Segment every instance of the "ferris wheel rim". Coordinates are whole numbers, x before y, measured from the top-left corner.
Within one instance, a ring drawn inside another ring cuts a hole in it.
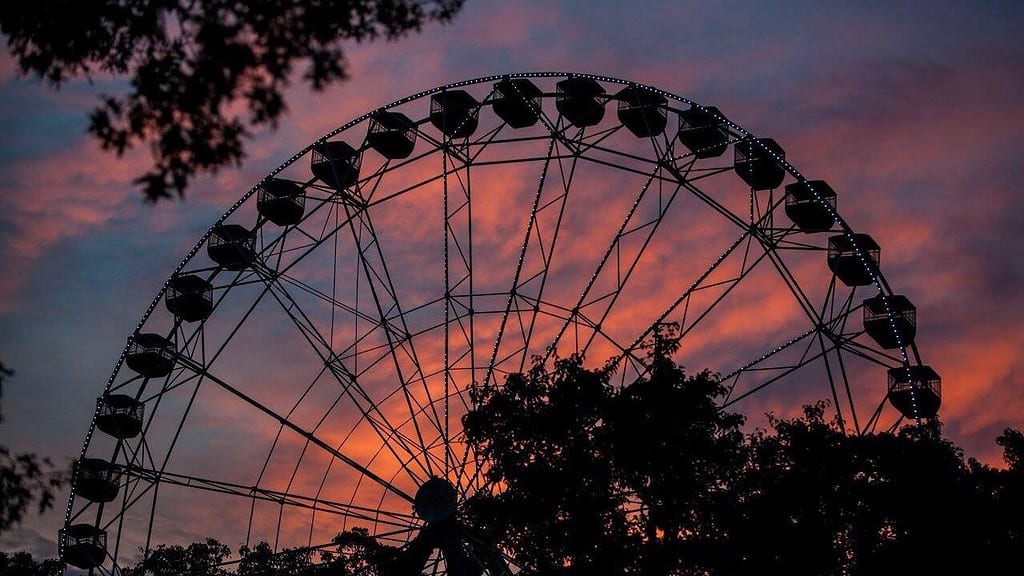
[[[110,392],[123,365],[134,337],[138,336],[166,295],[170,281],[183,272],[208,242],[216,227],[222,224],[255,195],[263,182],[278,175],[301,159],[307,157],[316,146],[327,142],[332,138],[369,120],[375,112],[397,108],[414,101],[421,101],[434,94],[507,79],[562,78],[578,77],[596,81],[640,88],[658,93],[663,96],[688,105],[708,109],[686,98],[643,84],[606,76],[565,72],[519,72],[507,74],[485,76],[465,81],[447,84],[413,94],[366,113],[332,130],[297,153],[272,171],[255,186],[251,188],[210,227],[175,268],[146,311],[128,341],[102,394]],[[881,271],[877,269],[873,281],[880,294],[890,296],[894,295]],[[904,364],[921,364],[915,341],[904,348]],[[809,181],[784,158],[778,158],[779,162],[788,175],[800,182]],[[837,211],[833,210],[837,225],[842,233],[852,237],[854,231]],[[755,136],[722,116],[718,117],[744,138]],[[82,451],[84,459],[95,427],[95,420],[90,426]],[[67,520],[70,520],[71,510],[75,497],[73,490],[69,499]],[[915,359],[907,358],[906,351],[911,351]]]

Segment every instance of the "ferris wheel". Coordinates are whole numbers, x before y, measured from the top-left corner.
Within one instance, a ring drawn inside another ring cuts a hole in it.
[[[494,575],[518,570],[499,542],[483,553],[459,514],[462,501],[489,487],[480,471],[487,468],[466,442],[460,424],[475,386],[494,385],[536,363],[577,354],[593,365],[613,364],[619,384],[630,383],[647,371],[644,343],[667,322],[678,327],[680,365],[713,371],[729,391],[722,408],[756,414],[826,399],[843,429],[855,434],[933,420],[941,403],[940,377],[922,360],[915,343],[916,308],[883,277],[880,245],[839,216],[837,193],[823,180],[801,174],[790,162],[781,143],[749,133],[716,109],[647,85],[601,76],[565,73],[523,73],[480,78],[423,91],[357,117],[297,153],[228,208],[173,270],[134,330],[101,394],[77,464],[59,551],[69,566],[114,575],[157,544],[181,544],[212,537],[233,546],[264,541],[277,550],[323,546],[341,531],[359,529],[384,545],[424,548],[416,573]]]

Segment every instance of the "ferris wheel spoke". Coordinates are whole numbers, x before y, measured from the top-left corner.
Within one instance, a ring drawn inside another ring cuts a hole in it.
[[[561,235],[570,192],[574,183],[579,162],[578,150],[568,157],[554,152],[565,145],[561,139],[552,139],[549,144],[548,155],[542,167],[541,176],[519,254],[514,282],[510,288],[504,319],[510,313],[515,325],[515,344],[498,361],[499,365],[509,364],[503,371],[523,371],[529,358],[528,353],[534,340],[538,322],[543,313],[540,307],[548,290],[551,270],[556,266],[554,259]],[[557,168],[557,180],[550,185],[552,160]]]
[[[852,340],[848,335],[847,321],[856,308],[852,305],[855,291],[850,291],[845,299],[840,303],[836,297],[836,283],[834,277],[829,286],[828,296],[823,306],[829,310],[829,319],[827,323],[823,320],[819,320],[819,326],[823,326],[819,333],[819,341],[824,352],[827,348],[824,341],[826,337],[835,344],[833,352],[837,370],[833,368],[832,363],[828,354],[823,355],[823,362],[836,411],[839,426],[846,430],[846,422],[840,396],[844,395],[854,430],[858,433],[863,433],[857,412],[852,389],[844,360],[844,351],[853,351]],[[833,372],[838,372],[838,377]]]
[[[637,268],[645,252],[658,230],[663,220],[679,191],[678,184],[666,193],[659,184],[657,194],[657,209],[653,218],[645,222],[640,222],[627,229],[625,222],[608,253],[615,252],[615,264],[614,269],[616,280],[613,290],[588,302],[580,301],[574,310],[580,310],[600,304],[599,313],[591,322],[594,327],[580,349],[585,352],[599,334],[604,324]],[[639,245],[631,255],[622,247],[628,237],[633,235],[639,236]],[[649,193],[653,178],[649,178],[644,185],[643,190],[633,207],[638,207]],[[631,220],[636,212],[632,211],[627,220]],[[595,278],[602,272],[600,270],[594,273]]]
[[[376,323],[377,319],[375,317],[365,313],[353,305],[338,299],[334,296],[326,294],[321,290],[297,278],[292,277],[286,273],[281,273],[276,275],[277,280],[288,284],[312,296],[336,310],[339,310],[359,320]]]
[[[338,380],[343,388],[363,413],[373,412],[378,417],[374,419],[376,429],[381,422],[387,430],[386,434],[378,432],[382,438],[403,438],[378,408],[377,400],[372,399],[358,383],[358,374],[341,363],[347,358],[353,361],[354,367],[358,369],[357,361],[364,352],[359,351],[360,342],[369,336],[373,330],[380,330],[393,334],[395,329],[390,326],[388,319],[360,311],[358,303],[351,305],[345,304],[319,290],[284,273],[277,273],[273,277],[277,282],[268,281],[268,285],[282,288],[279,299],[285,311]],[[323,336],[298,305],[296,300],[289,295],[282,282],[286,282],[330,304],[333,310],[341,310],[355,319],[365,321],[371,325],[371,329],[356,339],[347,350],[334,351],[327,337]],[[355,229],[358,221],[366,215],[362,209],[348,212],[343,220],[326,233],[322,233],[316,243],[321,243],[327,238],[337,238],[337,232],[342,229]],[[406,445],[404,449],[412,455],[417,451]],[[350,395],[353,390],[365,401],[365,405],[354,395]],[[393,344],[381,350],[394,350]],[[295,266],[300,258],[288,266]],[[345,210],[351,210],[346,204]]]
[[[833,339],[817,328],[812,328],[776,346],[758,357],[738,366],[718,378],[719,382],[727,383],[728,393],[722,404],[723,408],[733,405],[762,390],[781,381],[795,372],[815,362],[822,362],[826,367],[826,374],[833,392],[833,402],[839,402],[839,392],[836,388],[836,375],[832,373],[828,359],[830,355],[838,355],[843,349],[842,343]],[[795,349],[797,353],[795,358],[783,355]],[[801,349],[795,347],[803,342]]]
[[[844,330],[828,333],[836,343],[834,350],[835,361],[839,375],[838,379],[845,396],[847,410],[850,412],[854,430],[859,434],[874,430],[878,424],[884,399],[862,426],[857,411],[857,404],[854,394],[854,385],[847,369],[848,359],[857,358],[887,369],[893,366],[906,365],[906,357],[901,350],[899,357],[876,350],[854,339],[861,333]],[[845,321],[851,316],[853,311],[857,311],[861,308],[851,308],[851,313],[845,315],[842,324],[845,328]],[[842,413],[839,403],[839,398],[834,398],[837,405],[837,413],[842,419]],[[899,417],[893,425],[895,426],[903,417]],[[825,367],[830,367],[827,357]],[[834,380],[832,386],[837,387]]]
[[[833,338],[841,339],[842,348],[846,354],[859,358],[880,367],[890,367],[904,364],[904,359],[902,354],[894,354],[881,351],[867,344],[858,338],[862,333],[862,331],[843,333],[832,331],[831,328],[826,328]]]
[[[522,356],[518,370],[526,359],[524,354],[529,340],[529,326],[536,314],[535,309],[530,321],[523,322],[517,304],[529,293],[537,294],[537,298],[543,293],[549,263],[564,212],[565,203],[575,166],[575,156],[571,160],[567,175],[561,160],[556,160],[562,179],[561,185],[549,184],[552,160],[558,140],[553,137],[548,141],[545,159],[541,167],[538,183],[534,193],[530,210],[508,292],[506,304],[499,323],[483,381],[485,386],[490,384],[499,365],[517,356]],[[519,322],[518,338],[511,351],[503,351],[509,322],[514,316]],[[543,218],[549,212],[555,213],[550,217],[551,237],[546,243],[541,229]],[[534,262],[537,257],[540,261],[539,270]]]
[[[816,314],[817,321],[812,322],[809,329],[788,339],[755,358],[746,362],[739,363],[737,368],[727,371],[719,378],[722,382],[733,381],[726,403],[731,404],[775,381],[787,375],[792,371],[810,361],[822,359],[829,353],[843,346],[846,341],[842,335],[842,328],[834,329],[844,323],[849,311],[840,316],[833,316],[829,322],[821,321],[821,314]],[[734,398],[735,382],[745,373],[754,373],[757,372],[774,374],[773,379],[761,386],[753,387]],[[806,340],[808,346],[800,355],[798,360],[782,360],[780,364],[768,365],[768,361],[791,349],[797,344]],[[810,350],[816,340],[820,345],[818,352],[813,354]],[[765,252],[754,263],[762,261],[771,252]],[[728,296],[728,291],[719,295],[716,303]],[[711,312],[712,307],[707,308],[697,321]],[[730,284],[729,291],[735,286],[739,278]],[[751,270],[747,269],[744,275]]]
[[[818,338],[820,346],[823,351],[822,358],[832,398],[836,408],[838,424],[841,430],[846,430],[846,420],[843,415],[839,386],[837,386],[837,376],[830,360],[829,355],[825,352],[827,348],[823,334],[819,331]],[[845,390],[850,412],[850,418],[856,431],[861,432],[859,421],[853,400],[848,378],[842,358],[841,347],[835,345],[834,352],[837,360],[839,376],[842,386]]]
[[[184,488],[195,489],[238,497],[244,499],[255,499],[272,503],[281,506],[309,510],[343,517],[372,522],[399,529],[406,529],[418,522],[412,514],[316,498],[283,490],[276,490],[256,485],[245,485],[226,481],[170,472],[129,467],[120,468],[120,472],[134,480],[143,483],[172,485]]]
[[[795,276],[777,252],[778,241],[766,241],[761,238],[766,254],[787,287],[794,296],[806,316],[813,322],[821,324],[826,321],[823,314],[815,306]]]
[[[817,338],[822,351],[821,360],[840,427],[845,430],[846,422],[843,406],[847,406],[855,430],[860,433],[861,429],[852,390],[843,360],[845,324],[851,313],[850,300],[837,311],[834,306],[835,302],[835,282],[831,284],[823,307],[830,306],[832,311],[827,315],[822,311],[817,310],[804,290],[777,250],[781,242],[789,235],[798,233],[791,229],[781,231],[773,229],[766,230],[762,229],[762,233],[756,235],[770,261],[804,313],[814,325],[819,327]],[[838,372],[832,365],[826,339],[836,346],[831,350],[837,362]],[[769,216],[781,204],[781,200],[769,208]]]
[[[822,349],[825,350],[824,340],[827,336],[835,345],[833,354],[835,358],[836,368],[833,368],[829,355],[823,356],[823,365],[826,371],[839,425],[842,429],[846,429],[846,421],[844,411],[848,412],[854,429],[858,434],[866,431],[861,425],[851,384],[844,359],[844,354],[848,353],[860,355],[866,359],[878,361],[872,355],[857,351],[865,349],[862,345],[856,344],[850,334],[847,324],[854,311],[861,309],[853,305],[856,290],[849,291],[846,298],[841,301],[836,296],[837,284],[834,277],[829,286],[828,296],[823,306],[829,310],[828,319],[819,319],[819,325],[823,327],[819,334]],[[846,411],[843,407],[840,396],[846,401]]]
[[[722,204],[699,187],[694,184],[694,178],[688,177],[680,181],[681,185],[689,191],[692,195],[701,200],[741,230],[745,231],[749,228],[750,224],[745,218],[739,216]],[[728,170],[723,168],[716,171],[716,173],[726,172]]]
[[[311,432],[303,429],[284,416],[279,414],[222,379],[211,374],[200,366],[194,366],[193,370],[204,371],[205,380],[213,383],[240,400],[244,403],[276,421],[281,425],[309,441],[348,466],[381,486],[390,492],[412,503],[413,498],[401,489],[387,481],[364,466],[354,459],[348,456]]]
[[[728,393],[721,405],[724,409],[774,384],[801,368],[820,359],[824,355],[831,351],[831,347],[817,348],[814,336],[819,332],[812,328],[806,332],[792,338],[760,356],[728,372],[717,380],[727,385]],[[802,342],[803,346],[796,359],[782,359],[777,363],[768,365],[767,361],[791,349]],[[745,386],[741,391],[738,387],[741,380],[752,375],[761,373],[769,375],[763,379]],[[826,346],[829,341],[825,340]]]
[[[424,373],[423,366],[416,349],[406,314],[401,304],[375,228],[367,212],[361,212],[352,222],[350,229],[353,239],[358,249],[358,257],[363,277],[368,287],[378,319],[378,325],[382,330],[387,346],[385,351],[390,358],[408,414],[418,414],[423,407],[430,408],[422,414],[431,416],[425,420],[436,432],[444,434],[443,423]],[[420,419],[414,418],[412,423],[420,448],[427,445]],[[415,383],[422,392],[425,400],[416,399],[410,386]],[[431,476],[435,475],[430,458],[423,459]],[[406,362],[412,364],[407,375]]]
[[[755,216],[752,210],[750,223],[745,223],[741,217],[709,198],[705,192],[693,184],[688,172],[676,172],[680,185],[698,197],[704,199],[729,221],[742,227],[742,232],[730,246],[714,260],[710,266],[667,307],[647,329],[643,331],[629,346],[624,348],[616,363],[627,357],[651,336],[655,327],[663,324],[682,309],[678,337],[682,341],[722,304],[733,290],[737,288],[744,279],[748,278],[761,262],[767,258],[775,262],[775,243],[770,237],[770,229],[766,228],[772,217],[771,212]],[[694,295],[706,290],[719,290],[702,309],[692,307]],[[777,263],[777,268],[798,299],[802,294],[796,281],[788,276],[788,270],[782,263]],[[726,262],[739,259],[736,270],[721,275]],[[751,255],[752,246],[759,246],[763,249]],[[742,246],[743,252],[737,251]]]
[[[457,308],[459,302],[453,295],[453,291],[468,291],[468,330],[472,335],[474,321],[472,313],[474,306],[473,261],[473,222],[470,166],[468,161],[462,171],[449,167],[449,150],[452,146],[449,140],[442,157],[442,172],[444,176],[442,192],[443,250],[444,305],[442,335],[443,339],[442,375],[443,385],[441,400],[443,415],[441,431],[444,455],[444,478],[449,477],[455,456],[451,453],[450,434],[450,392],[453,385],[453,356],[468,357],[471,371],[475,365],[475,350],[472,336],[467,339],[467,348],[464,355],[453,351],[452,332],[453,313],[458,322],[462,324],[462,316]]]
[[[268,289],[325,366],[320,373],[328,372],[338,384],[340,388],[339,398],[345,395],[361,413],[376,435],[389,446],[396,460],[404,460],[395,450],[402,449],[429,474],[429,462],[416,460],[419,451],[409,444],[400,432],[380,410],[379,399],[374,399],[360,386],[358,377],[349,371],[332,349],[327,337],[320,333],[315,324],[305,313],[296,301],[284,287],[284,282],[267,282]],[[327,410],[317,425],[318,428],[331,412]],[[413,478],[418,478],[418,472],[408,469]],[[308,385],[307,390],[315,384],[315,380]],[[331,409],[338,404],[336,399]],[[283,417],[289,418],[290,414]]]
[[[601,331],[604,322],[608,317],[640,262],[646,250],[678,195],[683,176],[678,170],[664,168],[670,164],[673,154],[671,145],[667,145],[658,152],[658,156],[647,164],[648,172],[636,171],[645,178],[611,241],[601,256],[573,308],[571,318],[561,325],[545,357],[550,357],[554,350],[554,345],[562,339],[568,329],[587,308],[595,307],[596,313],[590,314],[593,329],[585,333],[584,341],[576,343],[580,352],[586,352]],[[610,284],[600,292],[593,293],[599,282]],[[601,160],[587,156],[584,160],[601,162]],[[639,215],[647,212],[652,214],[646,219]],[[668,177],[662,174],[667,171]]]
[[[727,290],[731,290],[739,281],[735,278],[724,280],[712,279],[713,275],[722,267],[725,262],[736,254],[739,248],[750,241],[749,230],[738,236],[724,251],[715,258],[710,265],[665,308],[656,316],[651,324],[643,328],[632,342],[622,348],[622,352],[611,364],[617,364],[631,357],[653,333],[656,328],[669,322],[670,317],[682,308],[683,320],[680,324],[680,339],[684,337],[687,332],[698,324],[700,320],[710,312],[711,307],[706,308],[703,312],[699,312],[697,319],[688,322],[684,321],[690,313],[689,305],[692,297],[703,290],[715,288],[725,285]],[[720,295],[715,301],[722,300]]]

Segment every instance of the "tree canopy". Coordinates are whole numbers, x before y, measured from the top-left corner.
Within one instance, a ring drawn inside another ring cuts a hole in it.
[[[720,517],[729,504],[721,498],[720,482],[738,474],[741,464],[743,417],[718,410],[714,401],[726,392],[708,371],[689,376],[668,358],[677,345],[670,335],[659,330],[650,346],[651,366],[650,376],[619,389],[609,385],[610,369],[586,370],[578,356],[557,360],[550,371],[542,364],[535,364],[527,374],[510,376],[505,385],[476,390],[473,409],[464,420],[467,439],[489,463],[487,479],[505,489],[496,495],[481,494],[467,503],[470,516],[513,552],[515,563],[544,574],[666,573],[687,557],[695,566],[711,562],[719,543]]]
[[[0,550],[0,575],[23,576],[54,576],[63,572],[63,563],[56,559],[35,560],[28,552],[17,552],[8,554]]]
[[[126,93],[102,96],[89,118],[89,132],[98,139],[104,149],[120,155],[133,146],[147,145],[154,160],[151,169],[136,180],[150,201],[184,193],[193,176],[240,162],[244,155],[244,139],[263,126],[275,127],[287,107],[282,91],[297,77],[317,91],[349,75],[343,49],[347,42],[363,42],[381,38],[394,40],[418,31],[427,23],[449,21],[460,9],[464,0],[38,0],[0,3],[0,28],[22,74],[39,77],[55,88],[74,78],[89,78],[98,73],[128,78]]]
[[[852,435],[825,417],[825,403],[805,407],[801,418],[770,418],[768,428],[742,434],[743,417],[717,409],[716,401],[725,391],[707,371],[689,375],[670,359],[677,345],[671,327],[656,333],[650,348],[650,375],[623,387],[609,387],[608,369],[586,370],[577,357],[557,361],[551,369],[537,364],[526,374],[511,376],[505,386],[480,389],[465,422],[466,436],[490,462],[488,478],[504,490],[476,495],[466,505],[475,522],[507,545],[517,563],[532,573],[567,575],[602,573],[658,575],[679,574],[857,574],[985,572],[1018,562],[1024,547],[1024,520],[1020,514],[1024,468],[1024,434],[1008,429],[996,441],[1003,446],[1008,469],[994,469],[969,458],[932,428],[908,426],[895,433]]]
[[[124,576],[338,576],[383,574],[396,549],[379,544],[362,529],[357,528],[338,535],[329,547],[318,549],[290,549],[276,550],[264,541],[251,546],[241,546],[237,558],[231,560],[232,550],[227,546],[213,538],[187,545],[159,545],[132,566],[124,567],[120,573]]]
[[[158,546],[136,565],[122,569],[125,576],[188,574],[199,576],[353,575],[408,576],[421,573],[437,548],[445,558],[448,574],[459,576],[498,576],[514,565],[516,573],[555,576],[602,574],[669,575],[836,575],[998,573],[1020,561],[1024,541],[1024,433],[1008,428],[998,439],[1008,467],[992,468],[969,458],[931,427],[906,426],[896,433],[852,435],[827,418],[825,402],[804,407],[802,416],[787,419],[770,416],[767,428],[743,433],[744,417],[717,407],[726,389],[707,371],[690,374],[671,360],[678,344],[672,326],[657,330],[648,347],[650,373],[624,386],[611,385],[612,368],[587,369],[577,356],[532,365],[526,373],[510,375],[503,384],[475,388],[472,408],[464,417],[465,437],[490,465],[484,474],[495,490],[482,490],[461,503],[456,517],[428,523],[402,548],[383,545],[361,528],[339,534],[329,547],[312,550],[275,550],[264,543],[240,549],[236,560],[226,546],[212,539],[187,546]],[[452,539],[471,533],[472,546],[459,548]],[[487,556],[499,544],[509,563]]]

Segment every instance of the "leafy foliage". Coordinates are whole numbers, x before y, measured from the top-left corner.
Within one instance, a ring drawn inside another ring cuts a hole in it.
[[[134,567],[126,568],[121,572],[125,576],[178,576],[186,574],[190,576],[225,576],[229,573],[223,568],[224,560],[231,555],[230,548],[213,539],[208,539],[203,542],[196,542],[186,546],[171,546],[161,545],[152,551]]]
[[[589,372],[576,357],[556,361],[551,372],[537,363],[527,374],[510,376],[504,387],[493,386],[475,391],[476,406],[465,418],[466,438],[492,463],[487,477],[499,490],[475,496],[466,504],[471,520],[508,547],[522,566],[541,574],[781,574],[848,575],[1000,572],[999,567],[1018,562],[1024,547],[1024,521],[1020,512],[1024,498],[1024,434],[1010,429],[996,440],[1004,449],[1008,470],[993,469],[964,458],[961,450],[929,428],[908,426],[897,433],[852,435],[825,417],[826,403],[805,406],[803,416],[789,420],[770,416],[768,429],[741,434],[742,417],[717,409],[717,400],[726,392],[711,373],[688,375],[671,361],[677,343],[673,326],[657,331],[649,346],[651,370],[647,376],[621,388],[609,387],[607,369]]]
[[[57,559],[48,559],[37,561],[28,552],[18,552],[8,555],[0,550],[0,575],[25,576],[55,576],[63,573],[64,564]]]
[[[651,368],[647,376],[622,387],[610,385],[611,369],[588,370],[577,356],[556,360],[550,368],[536,361],[526,373],[509,376],[505,384],[474,389],[474,407],[464,418],[465,437],[491,465],[484,473],[495,490],[479,492],[461,505],[458,530],[472,531],[473,557],[481,565],[449,570],[457,574],[504,574],[506,565],[483,553],[499,545],[527,575],[564,576],[599,574],[674,575],[843,574],[848,576],[891,574],[1002,573],[1020,559],[1024,539],[1024,433],[1010,428],[997,438],[1009,468],[997,469],[964,458],[961,450],[929,428],[906,427],[897,433],[852,435],[825,417],[826,403],[805,406],[802,416],[788,420],[770,416],[768,428],[742,434],[743,418],[716,407],[725,390],[708,371],[689,375],[670,359],[678,344],[673,326],[658,329],[648,347]],[[275,550],[265,543],[240,549],[236,560],[225,545],[211,539],[184,546],[158,546],[135,566],[123,569],[124,576],[321,576],[406,576],[421,572],[433,548],[452,545],[445,538],[463,536],[444,521],[425,526],[404,548],[386,547],[361,528],[343,532],[324,550]],[[24,555],[0,556],[0,567],[32,575],[53,567]]]
[[[383,566],[395,555],[395,548],[381,544],[363,528],[355,528],[341,533],[334,538],[333,543],[337,546],[336,550],[323,556],[324,565],[331,567],[328,572],[337,576],[358,575],[365,575],[370,576],[383,573]]]
[[[689,376],[670,359],[679,346],[675,325],[663,325],[656,330],[648,348],[651,369],[648,375],[616,391],[607,418],[615,436],[614,473],[621,489],[632,495],[639,508],[635,515],[634,530],[642,535],[634,552],[636,570],[643,573],[666,573],[691,565],[698,573],[700,566],[713,564],[722,551],[722,517],[734,504],[726,497],[728,489],[744,462],[742,416],[717,409],[717,401],[727,393],[714,374],[705,371]]]
[[[17,60],[22,74],[38,76],[56,87],[69,80],[98,73],[129,77],[129,88],[125,94],[103,96],[90,117],[89,130],[105,149],[120,155],[135,145],[149,146],[153,159],[152,169],[137,179],[149,201],[182,194],[193,177],[243,160],[243,139],[261,126],[275,127],[286,108],[283,92],[302,64],[301,79],[317,91],[348,77],[343,48],[345,42],[362,42],[382,38],[394,40],[421,29],[426,22],[451,20],[464,0],[38,0],[0,3],[0,29],[7,37],[8,49]]]
[[[722,547],[721,516],[728,504],[722,489],[742,465],[742,417],[718,410],[714,400],[726,392],[707,371],[689,376],[669,358],[678,345],[674,326],[663,326],[656,331],[649,347],[650,376],[619,389],[609,386],[610,369],[587,371],[578,356],[557,360],[551,372],[537,362],[526,375],[511,375],[503,386],[492,386],[474,391],[474,408],[463,420],[467,438],[489,462],[488,480],[504,489],[494,494],[480,494],[467,503],[469,521],[512,549],[517,563],[544,574],[641,573],[676,573],[708,564]]]
[[[65,483],[65,475],[55,469],[50,460],[31,453],[12,454],[6,446],[0,446],[0,532],[20,523],[34,501],[39,514],[51,508],[54,502],[55,494]]]
[[[345,576],[352,575],[371,576],[384,573],[382,568],[396,549],[380,544],[363,529],[356,528],[339,534],[333,541],[333,548],[319,550],[305,549],[292,549],[276,550],[264,541],[251,546],[242,546],[234,559],[229,547],[214,539],[208,539],[185,546],[175,545],[159,545],[133,566],[122,569],[122,576],[322,576]]]
[[[622,508],[625,502],[611,480],[611,436],[601,417],[611,397],[607,373],[583,370],[580,357],[557,360],[551,373],[539,361],[525,374],[510,375],[504,386],[484,387],[473,392],[473,401],[478,407],[463,420],[467,439],[478,446],[480,454],[491,463],[486,477],[493,483],[506,487],[502,494],[478,498],[473,504],[470,523],[495,540],[506,543],[516,553],[515,562],[546,574],[607,570],[612,574],[621,570],[622,556],[617,549],[606,545],[609,540],[625,542],[627,520]]]

